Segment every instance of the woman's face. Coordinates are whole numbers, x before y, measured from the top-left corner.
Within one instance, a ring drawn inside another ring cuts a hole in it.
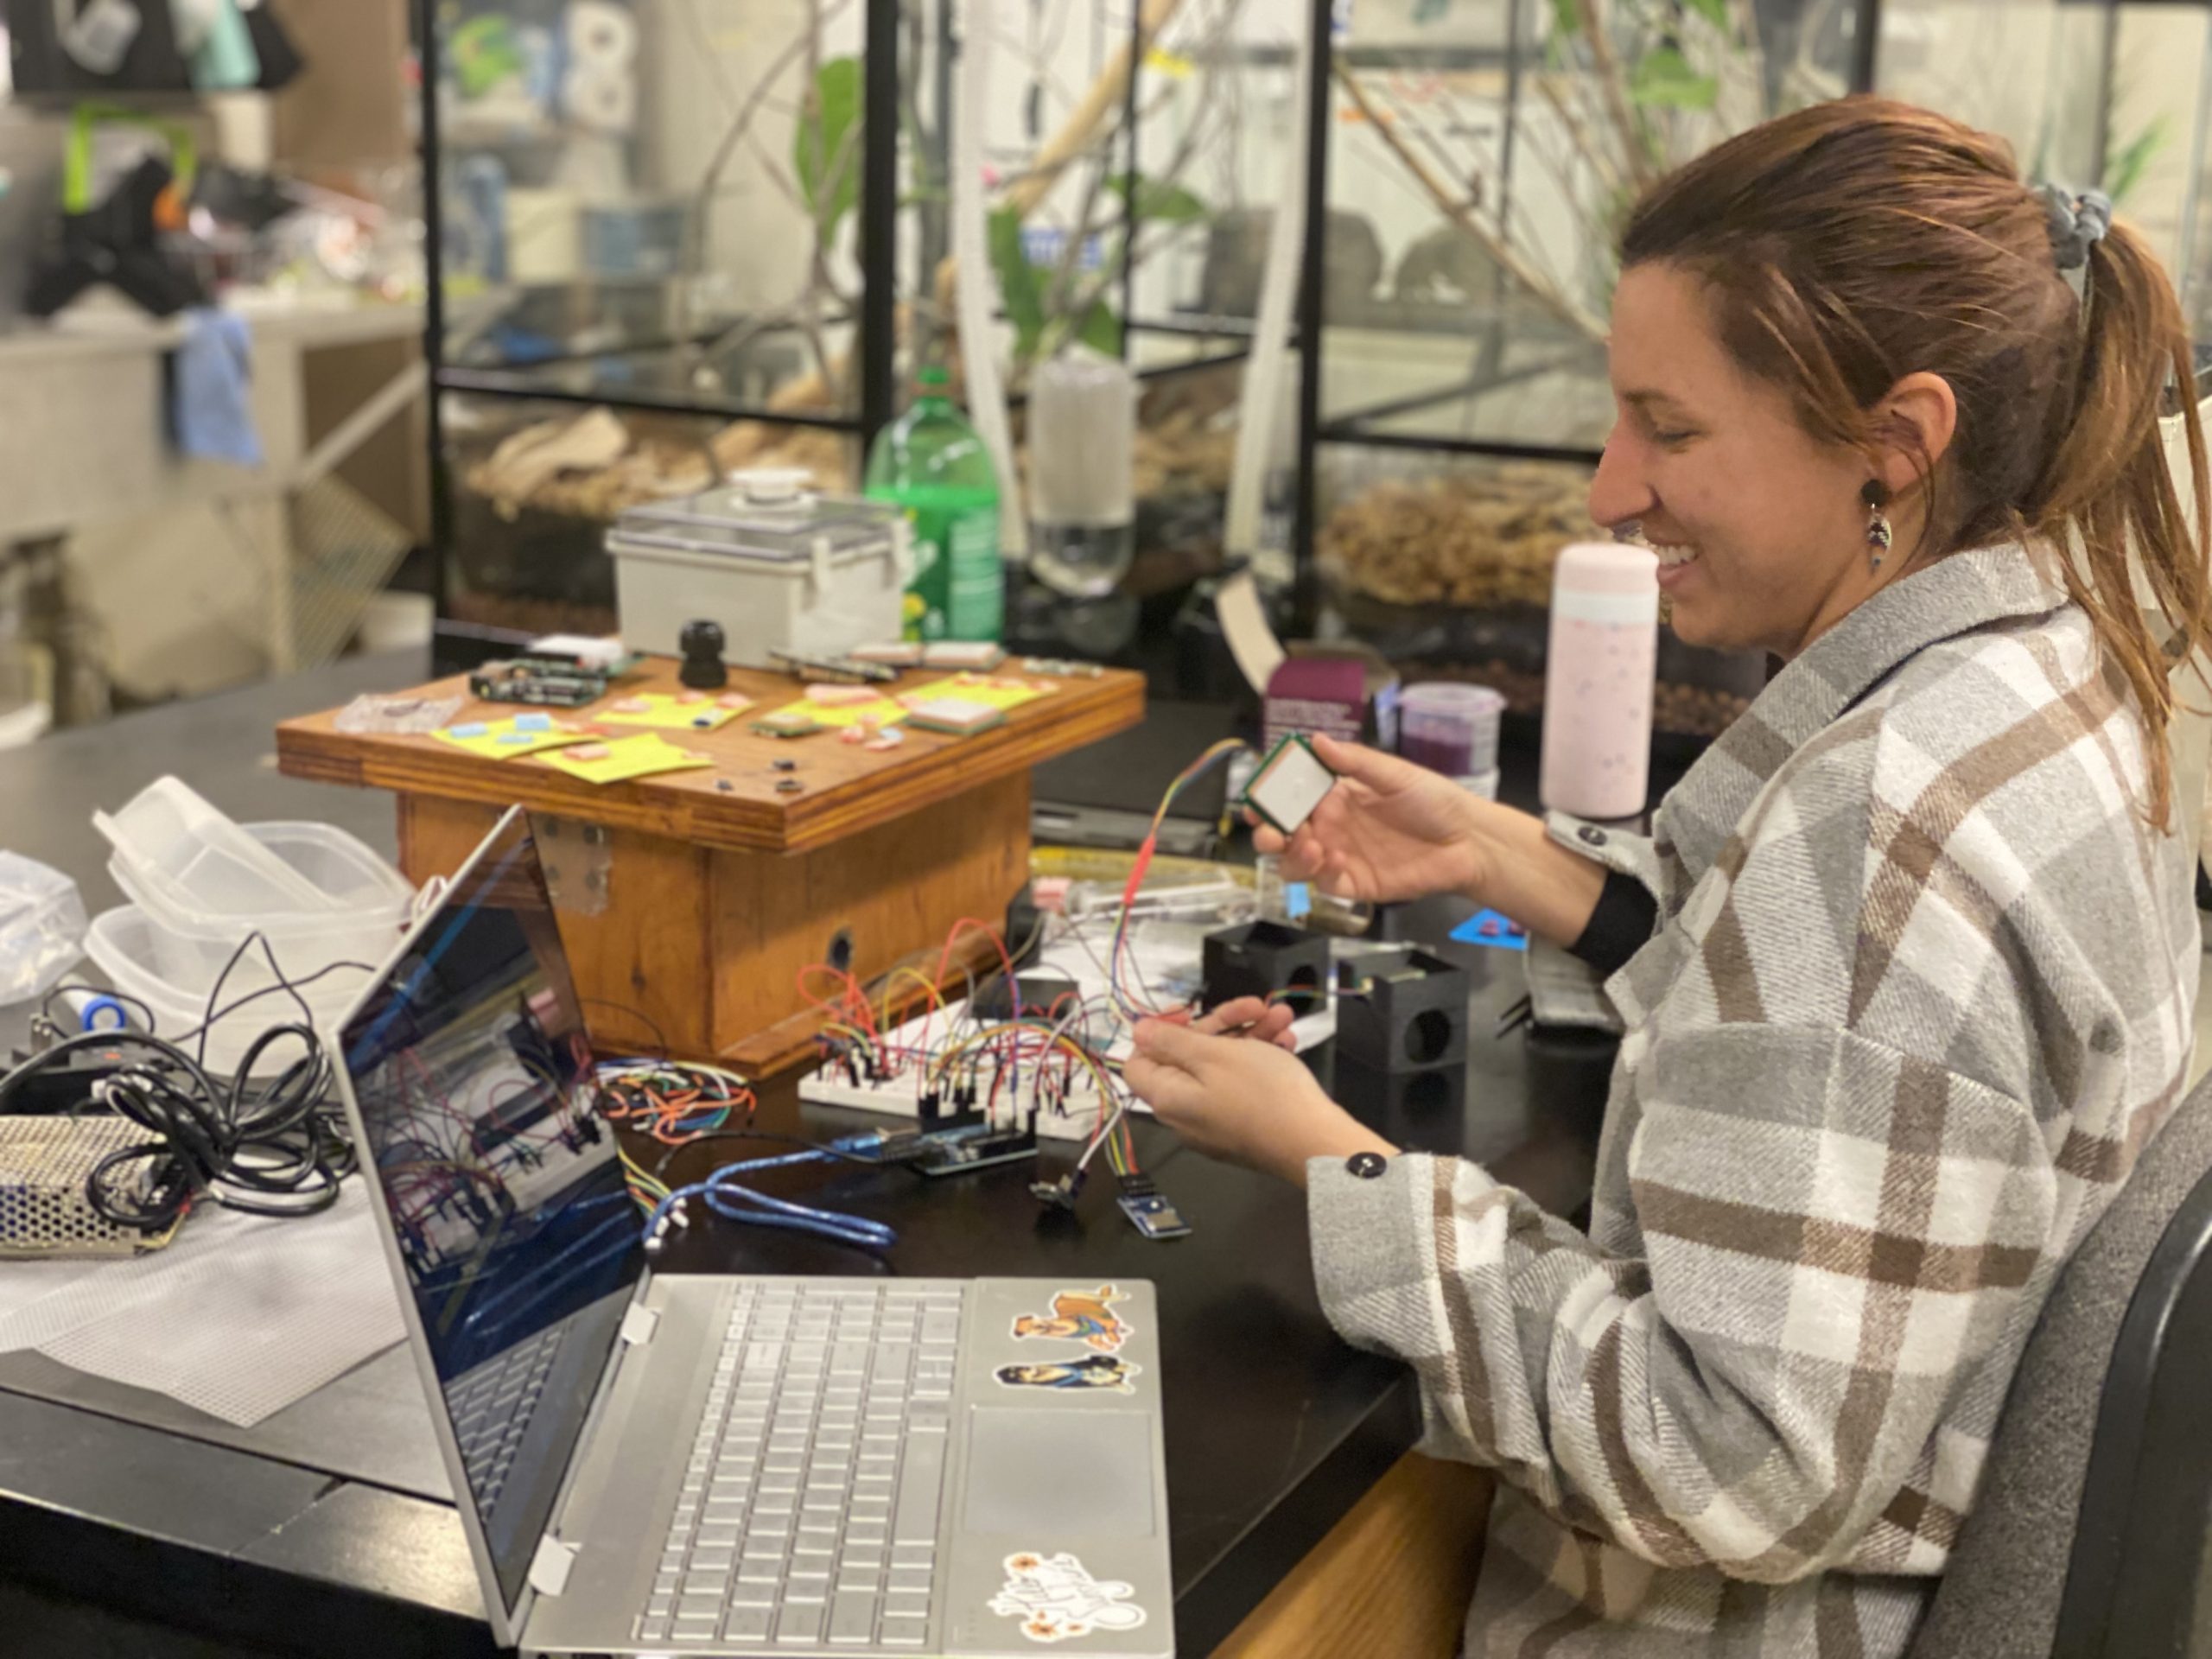
[[[1864,456],[1817,442],[1800,426],[1783,391],[1738,368],[1714,333],[1700,283],[1679,268],[1650,263],[1626,271],[1616,289],[1608,358],[1618,417],[1590,490],[1590,513],[1609,528],[1635,524],[1661,556],[1660,585],[1671,603],[1672,628],[1688,644],[1724,649],[1758,648],[1790,657],[1872,590],[1861,493],[1871,473]]]

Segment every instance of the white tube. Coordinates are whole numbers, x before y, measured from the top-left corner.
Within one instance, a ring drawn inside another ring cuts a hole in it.
[[[1306,168],[1310,142],[1308,86],[1315,43],[1302,21],[1294,54],[1291,137],[1284,150],[1284,178],[1276,200],[1252,347],[1244,378],[1243,410],[1228,498],[1224,556],[1230,567],[1250,558],[1256,550],[1266,474],[1280,427],[1277,404],[1284,391],[1289,349],[1289,327],[1305,229]],[[1306,372],[1319,373],[1319,341],[1306,341]],[[1296,9],[1303,21],[1311,9]]]
[[[984,14],[996,0],[968,0],[960,40],[961,73],[951,116],[950,208],[956,263],[958,334],[969,418],[997,467],[1001,498],[1000,548],[1002,558],[1022,563],[1027,554],[1027,527],[996,358],[996,334],[990,302],[993,272],[988,252],[982,157],[982,127],[989,90],[989,60],[994,29],[985,24]]]

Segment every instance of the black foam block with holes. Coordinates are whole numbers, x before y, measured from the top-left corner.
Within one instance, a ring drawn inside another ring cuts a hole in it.
[[[1264,920],[1219,931],[1206,937],[1203,946],[1204,1004],[1208,1009],[1243,996],[1268,997],[1282,991],[1294,994],[1280,998],[1301,1016],[1318,1007],[1330,973],[1331,950],[1329,938]]]
[[[1364,1070],[1390,1073],[1416,1071],[1463,1064],[1467,1057],[1469,982],[1465,969],[1413,948],[1397,956],[1359,958],[1339,965],[1339,992],[1359,991],[1360,995],[1340,995],[1338,1002],[1338,1050],[1344,1063]]]

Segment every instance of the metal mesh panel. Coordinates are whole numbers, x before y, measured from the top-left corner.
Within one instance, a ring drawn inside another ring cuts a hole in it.
[[[86,1198],[86,1182],[99,1160],[112,1151],[147,1140],[147,1131],[124,1118],[0,1117],[0,1256],[125,1255],[166,1243],[175,1229],[152,1235],[109,1223],[94,1211]],[[143,1171],[132,1170],[123,1178],[127,1188],[143,1192]]]

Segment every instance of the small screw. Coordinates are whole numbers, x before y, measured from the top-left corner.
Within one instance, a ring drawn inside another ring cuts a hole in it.
[[[780,758],[772,761],[772,768],[779,772],[791,772],[797,771],[798,764],[794,759]]]
[[[804,783],[794,778],[785,778],[778,781],[776,787],[779,793],[791,794],[802,791],[804,787]]]
[[[721,792],[734,792],[735,786],[730,779],[724,778],[718,778],[715,781],[715,786]]]

